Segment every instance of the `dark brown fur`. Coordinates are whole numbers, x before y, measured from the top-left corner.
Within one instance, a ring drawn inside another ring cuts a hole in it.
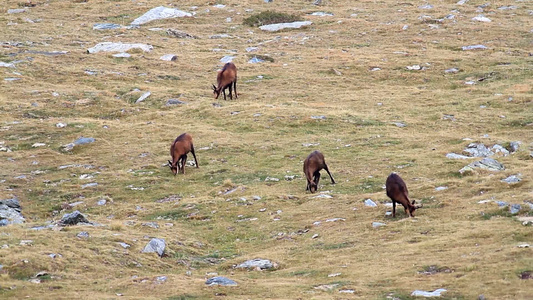
[[[222,92],[224,96],[224,100],[226,100],[226,95],[225,90],[229,87],[229,96],[232,101],[232,90],[236,91],[235,92],[235,97],[237,100],[237,92],[236,88],[237,76],[237,70],[235,64],[231,62],[225,64],[222,70],[218,72],[217,77],[217,87],[213,86],[213,92],[217,100],[221,92]]]
[[[172,163],[169,159],[169,166],[175,176],[181,169],[182,174],[186,174],[184,169],[187,159],[187,153],[191,152],[195,160],[196,167],[199,167],[195,154],[193,143],[191,135],[187,133],[183,133],[177,137],[170,147],[170,154],[172,158]]]
[[[411,203],[408,196],[408,190],[405,183],[400,176],[392,172],[388,177],[386,181],[386,192],[388,197],[391,198],[393,205],[393,217],[395,217],[396,206],[396,202],[402,204],[405,210],[405,213],[409,215],[410,217],[414,217],[414,211],[418,208],[414,206],[415,202],[414,199]]]
[[[319,183],[320,177],[320,170],[325,169],[329,176],[333,184],[336,184],[329,170],[322,153],[318,151],[314,151],[305,159],[303,169],[305,175],[307,180],[306,190],[308,190],[312,193],[316,192]]]

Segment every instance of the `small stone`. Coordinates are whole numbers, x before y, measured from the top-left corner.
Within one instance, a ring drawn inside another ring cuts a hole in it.
[[[254,56],[247,62],[251,64],[262,63],[266,61],[262,59],[261,59],[256,56]]]
[[[329,273],[328,278],[334,277],[337,277],[343,274],[341,273],[332,273],[334,274],[330,274]]]
[[[311,239],[315,239],[319,237],[319,234],[313,234],[313,237],[312,235]]]
[[[473,18],[472,19],[472,20],[482,22],[490,22],[492,21],[488,18],[482,15],[478,15],[480,16],[477,16]]]
[[[114,54],[113,57],[120,58],[130,58],[131,56],[130,54],[125,52],[121,52],[121,53]]]
[[[178,59],[177,55],[173,54],[166,54],[162,56],[161,55],[160,60],[167,61],[176,61]]]
[[[279,180],[278,178],[270,177],[267,176],[265,179],[265,181],[269,181],[278,182]]]
[[[87,144],[95,142],[95,140],[94,138],[90,138],[80,137],[80,138],[74,141],[74,145],[80,145]]]
[[[318,195],[311,198],[322,198],[329,199],[334,197],[328,194],[324,194],[322,193]]]
[[[372,207],[377,207],[377,204],[373,201],[370,199],[366,199],[364,202],[365,206]]]
[[[246,52],[254,52],[258,50],[258,47],[248,47],[244,50],[246,50]]]
[[[422,70],[422,67],[419,65],[413,65],[411,66],[410,66],[405,67],[409,70]]]
[[[484,50],[488,49],[486,46],[482,45],[470,45],[468,46],[463,46],[462,49],[463,51],[474,50]]]
[[[98,199],[97,205],[101,206],[106,205],[107,201],[106,199],[100,199],[99,201]]]
[[[123,242],[121,242],[117,243],[125,249],[129,248],[132,246],[128,244]]]
[[[262,270],[276,268],[277,264],[276,263],[272,263],[270,260],[257,258],[258,259],[249,260],[242,263],[234,267],[237,269],[258,269]]]
[[[164,239],[154,238],[145,246],[145,248],[141,251],[144,253],[151,253],[156,252],[161,258],[164,254],[165,248],[166,248],[166,244]]]
[[[442,191],[448,189],[448,187],[444,186],[439,186],[441,187],[437,187],[436,186],[435,191]]]
[[[209,286],[217,285],[226,286],[237,286],[237,283],[234,281],[225,277],[219,276],[215,277],[213,277],[206,280],[205,284]]]
[[[97,23],[93,25],[93,30],[108,30],[117,29],[121,28],[121,25],[117,24],[109,23]]]
[[[393,122],[390,124],[392,124],[400,128],[403,128],[407,126],[405,123],[399,122]]]
[[[437,289],[437,290],[430,292],[418,290],[416,290],[413,292],[412,292],[411,296],[418,297],[440,297],[442,293],[446,292],[448,290],[444,289]]]
[[[157,284],[158,283],[163,283],[167,281],[167,276],[160,276],[156,277]]]
[[[515,214],[519,213],[521,209],[521,205],[519,204],[511,204],[509,209],[510,213],[514,215]]]
[[[351,289],[343,289],[338,291],[340,292],[338,293],[342,293],[353,294],[355,293],[355,290]]]
[[[386,225],[385,223],[377,222],[372,222],[373,229],[374,228],[378,228],[383,226],[387,226]]]
[[[26,9],[24,8],[20,8],[22,9],[8,9],[7,12],[9,14],[17,14],[26,12]]]
[[[98,185],[98,183],[95,182],[91,183],[85,184],[80,187],[83,189],[93,187],[99,186]]]
[[[152,92],[148,91],[146,92],[140,97],[136,100],[135,104],[137,104],[143,101],[151,95],[151,93]]]
[[[261,30],[266,31],[274,32],[285,29],[292,28],[290,29],[295,29],[311,25],[313,23],[309,21],[298,21],[300,22],[285,23],[281,23],[265,25],[259,27]]]
[[[512,175],[506,178],[501,180],[501,182],[504,182],[509,184],[516,183],[520,182],[521,180],[520,176],[522,175],[520,174],[516,174],[518,175]]]
[[[318,116],[311,116],[311,119],[316,119],[323,120],[327,119],[326,116],[320,115]]]
[[[29,246],[33,245],[33,240],[21,240],[19,244],[22,246]]]
[[[516,247],[520,248],[530,248],[530,244],[521,244]]]
[[[132,49],[140,49],[145,52],[149,52],[149,51],[153,50],[153,46],[145,44],[141,44],[137,43],[135,44],[121,43],[106,42],[102,42],[87,50],[88,53],[91,54],[101,52],[126,52]]]
[[[514,141],[510,143],[510,152],[513,153],[518,151],[521,143],[520,141]]]
[[[263,199],[259,196],[255,195],[251,198],[256,201]]]
[[[495,201],[499,207],[504,207],[508,206],[508,203],[503,201]]]
[[[194,15],[177,9],[164,7],[165,6],[160,6],[152,9],[147,12],[141,16],[135,19],[130,25],[137,26],[156,20],[166,19],[170,18],[187,17],[191,17]]]
[[[445,73],[450,73],[454,74],[459,72],[459,69],[457,68],[452,68],[445,70]]]
[[[89,233],[85,231],[81,231],[83,232],[79,232],[76,236],[79,238],[83,238],[85,239],[89,238]]]
[[[62,123],[57,123],[56,126],[58,128],[65,128],[67,125],[68,124]]]
[[[334,222],[341,221],[345,221],[345,219],[343,218],[330,218],[332,219],[327,219],[326,222]]]
[[[420,9],[433,9],[433,5],[432,5],[428,3],[425,4],[418,7]]]

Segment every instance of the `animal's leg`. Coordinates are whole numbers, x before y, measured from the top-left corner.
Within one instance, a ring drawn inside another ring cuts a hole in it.
[[[231,83],[228,85],[229,89],[229,96],[231,101],[233,97],[233,91],[232,93],[233,87],[232,89],[232,85]]]
[[[182,157],[182,174],[185,174],[185,167],[187,160],[187,156],[185,153]]]
[[[392,200],[393,206],[393,218],[395,218],[396,205],[396,201]]]
[[[328,174],[332,182],[332,184],[335,184],[335,182],[326,164],[325,163],[324,168]]]
[[[235,96],[236,100],[238,98],[237,93],[236,83],[237,81],[237,77],[236,76],[234,83],[233,81],[234,88]]]
[[[224,87],[222,90],[224,96],[224,100],[226,100],[226,96],[225,89]]]
[[[315,182],[317,186],[317,190],[318,188],[320,177],[321,176],[319,171],[316,171],[314,174],[314,182]]]
[[[199,167],[196,156],[195,155],[194,147],[191,143],[191,152],[194,158],[197,169]]]

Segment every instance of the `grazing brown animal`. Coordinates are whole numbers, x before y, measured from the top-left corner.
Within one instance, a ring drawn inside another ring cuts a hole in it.
[[[318,151],[314,151],[305,159],[303,169],[305,175],[307,180],[307,185],[306,190],[308,190],[312,193],[316,192],[319,183],[320,177],[320,170],[325,169],[329,176],[333,184],[336,184],[329,170],[322,153]]]
[[[168,164],[174,175],[176,175],[180,169],[184,175],[185,173],[184,169],[187,159],[187,153],[191,152],[195,160],[196,167],[199,167],[195,154],[193,143],[191,135],[187,133],[183,133],[177,137],[170,147],[170,154],[172,158],[172,163],[169,159]]]
[[[219,99],[218,98],[221,92],[222,92],[224,96],[224,100],[226,100],[226,95],[225,90],[229,87],[229,96],[232,101],[232,88],[235,92],[235,96],[237,100],[237,93],[236,87],[237,79],[237,70],[235,64],[231,62],[225,64],[221,71],[218,72],[217,77],[217,87],[213,86],[213,94],[215,95],[215,99]]]
[[[414,206],[415,202],[414,199],[411,203],[408,196],[408,190],[405,183],[400,176],[392,172],[388,177],[386,181],[386,192],[388,197],[391,198],[393,205],[393,217],[395,217],[396,205],[396,201],[404,206],[405,212],[407,214],[411,217],[414,217],[414,212],[418,207]]]

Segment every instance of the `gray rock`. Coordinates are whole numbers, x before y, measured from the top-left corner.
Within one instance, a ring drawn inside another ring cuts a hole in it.
[[[463,51],[476,50],[484,50],[489,49],[486,46],[482,45],[470,45],[468,46],[463,46],[462,49]]]
[[[176,61],[178,59],[177,55],[173,54],[166,54],[162,56],[161,55],[160,59],[166,61]]]
[[[22,9],[8,9],[7,13],[10,14],[15,14],[22,13],[26,12],[26,9],[24,8],[20,8]]]
[[[503,201],[495,201],[499,207],[504,207],[508,206],[508,203]]]
[[[97,205],[101,206],[106,205],[107,201],[106,199],[100,199],[99,201],[98,199]]]
[[[502,164],[495,160],[491,158],[483,158],[482,160],[474,162],[462,168],[462,169],[458,171],[462,174],[469,171],[472,171],[477,168],[484,169],[490,171],[501,171],[505,169],[505,168]]]
[[[78,211],[74,211],[74,212],[66,214],[63,216],[59,223],[60,226],[66,226],[75,225],[79,223],[90,223],[85,217],[85,216]]]
[[[484,144],[480,143],[478,144],[476,143],[472,143],[467,146],[467,148],[463,151],[469,153],[471,157],[486,157],[494,155],[494,152],[493,152],[487,148]]]
[[[229,286],[237,286],[237,283],[234,281],[225,277],[219,276],[215,277],[213,277],[206,280],[205,284],[210,286],[214,285]]]
[[[492,146],[491,149],[494,153],[500,153],[504,156],[506,156],[510,154],[510,152],[502,146],[497,144],[496,144]]]
[[[520,141],[514,141],[510,143],[510,152],[513,153],[518,151],[521,143]]]
[[[307,26],[311,25],[313,23],[310,21],[297,21],[299,22],[285,23],[281,23],[265,25],[259,27],[261,30],[266,31],[274,32],[279,31],[285,29],[296,29]]]
[[[436,187],[435,190],[436,191],[442,191],[448,189],[448,187],[444,186],[438,186],[440,187]]]
[[[511,204],[509,210],[511,214],[515,214],[519,213],[521,209],[521,205],[519,204]]]
[[[390,124],[392,124],[400,128],[403,128],[407,126],[405,123],[399,122],[393,122]]]
[[[311,119],[323,120],[327,119],[327,117],[322,115],[317,115],[319,116],[311,116]]]
[[[482,22],[490,22],[492,21],[488,18],[482,15],[478,15],[480,16],[477,16],[473,18],[472,19],[472,20]]]
[[[326,222],[334,222],[341,221],[345,221],[345,219],[343,218],[329,218],[331,219],[327,219]]]
[[[273,263],[269,260],[265,259],[261,259],[257,258],[258,259],[249,260],[242,263],[236,266],[235,268],[240,269],[256,269],[258,268],[262,270],[275,268],[277,264]]]
[[[10,63],[0,62],[0,67],[14,68],[16,66],[12,63]]]
[[[74,145],[80,145],[87,144],[95,142],[95,139],[91,137],[87,138],[83,137],[80,137],[80,138],[74,141]]]
[[[459,5],[463,5],[469,1],[470,0],[461,0],[456,3]]]
[[[370,199],[366,199],[364,202],[365,206],[372,207],[377,207],[377,204],[373,201]]]
[[[79,238],[83,238],[85,239],[89,238],[89,233],[85,231],[81,231],[83,232],[79,232],[76,236]]]
[[[166,248],[166,244],[164,239],[154,238],[145,246],[145,248],[141,251],[144,253],[151,253],[156,252],[161,258],[164,254],[165,248]]]
[[[85,184],[80,187],[83,189],[93,187],[99,186],[98,185],[98,183],[95,182],[91,183]]]
[[[132,56],[129,53],[125,52],[120,52],[122,53],[114,54],[113,57],[120,58],[129,58]]]
[[[445,73],[450,73],[454,74],[459,72],[459,69],[457,68],[449,68],[451,69],[447,69],[446,68]]]
[[[448,290],[444,289],[437,289],[437,290],[430,292],[418,290],[413,291],[411,295],[411,296],[418,297],[440,297],[442,293],[446,292]]]
[[[192,17],[193,15],[189,13],[176,9],[159,6],[161,7],[156,7],[150,10],[141,16],[135,19],[130,25],[140,25],[156,20],[172,18],[185,17]]]
[[[162,283],[167,281],[167,276],[159,276],[157,277],[156,278],[156,282],[158,283]]]
[[[151,95],[151,92],[147,91],[136,100],[135,104],[137,104],[143,101]]]
[[[246,52],[253,52],[258,50],[258,47],[247,47],[246,50]]]
[[[265,62],[265,60],[261,59],[256,56],[253,57],[247,62],[250,63],[252,64]]]
[[[182,101],[178,99],[170,99],[166,102],[166,106],[175,105],[184,105],[188,103],[183,101]]]
[[[160,228],[159,227],[159,225],[155,222],[148,222],[140,224],[143,226],[150,227],[156,229]]]
[[[321,5],[322,4],[322,0],[315,0],[313,4],[316,5]]]
[[[234,58],[235,60],[235,56],[225,56],[219,60],[221,61],[219,62],[225,63],[223,64],[228,63],[233,61]]]
[[[185,32],[174,29],[167,29],[167,31],[166,31],[169,36],[172,36],[178,38],[195,39],[198,37],[194,36],[193,36]]]
[[[446,154],[446,157],[452,159],[470,159],[471,157],[458,154],[454,153],[450,153]]]
[[[128,244],[123,242],[121,242],[117,243],[125,249],[129,248],[132,246]]]
[[[118,29],[122,27],[122,26],[118,24],[108,23],[97,23],[93,25],[93,30],[107,30]]]
[[[383,226],[387,226],[386,225],[385,223],[377,222],[372,222],[373,229],[374,228],[378,228]]]
[[[418,7],[420,9],[433,9],[433,5],[432,5],[428,3],[425,4]]]
[[[504,182],[509,184],[516,183],[520,182],[521,180],[521,174],[516,174],[518,175],[512,175],[506,178],[501,180],[501,182]]]
[[[318,16],[322,17],[327,16],[333,16],[333,14],[332,13],[322,12],[314,12],[309,15],[314,16]]]
[[[21,213],[21,208],[18,199],[14,198],[12,199],[0,200],[0,226],[5,226],[11,224],[21,224],[25,222],[25,219]]]
[[[217,39],[228,38],[232,38],[234,37],[227,34],[216,34],[209,37],[211,39]]]
[[[153,46],[147,44],[135,43],[122,43],[106,42],[102,42],[87,50],[87,52],[91,54],[101,52],[126,52],[132,49],[140,49],[145,52],[149,52],[149,51],[153,50]]]
[[[318,195],[311,198],[322,198],[329,199],[334,197],[328,194],[324,194],[322,193]]]

